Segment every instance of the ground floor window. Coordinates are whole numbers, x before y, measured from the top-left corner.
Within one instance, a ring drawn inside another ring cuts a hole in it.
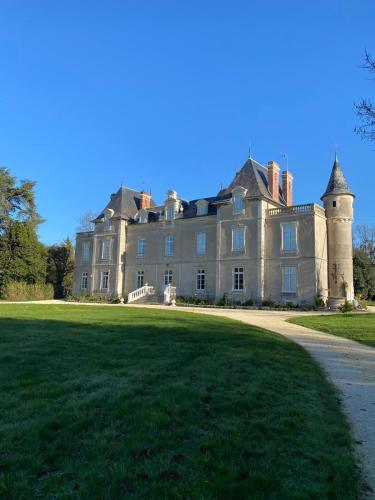
[[[198,270],[196,274],[196,290],[205,290],[205,270]]]
[[[81,290],[86,290],[88,287],[88,274],[87,272],[83,272],[81,276]]]
[[[103,290],[108,290],[109,280],[109,271],[102,271],[101,274],[100,289]]]
[[[294,266],[286,266],[282,268],[282,292],[287,293],[296,293],[297,289],[297,268]]]
[[[141,270],[137,272],[136,284],[136,288],[142,288],[144,285],[144,272],[145,271]]]
[[[237,267],[233,268],[233,290],[236,291],[242,291],[244,288],[244,271],[242,267]]]
[[[173,278],[173,271],[171,270],[165,270],[164,275],[164,285],[167,285],[165,286],[172,284]]]

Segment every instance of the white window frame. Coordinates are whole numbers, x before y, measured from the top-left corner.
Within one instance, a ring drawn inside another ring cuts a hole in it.
[[[241,266],[234,266],[232,270],[232,290],[235,292],[242,292],[245,290],[244,277],[244,268]],[[240,277],[242,276],[242,287],[240,287],[241,281]]]
[[[196,233],[196,255],[198,256],[202,256],[206,255],[206,245],[207,239],[206,232],[198,232],[200,233]]]
[[[108,239],[104,239],[102,240],[101,255],[101,259],[106,261],[109,260],[110,256],[110,240]]]
[[[100,290],[108,290],[109,288],[109,271],[101,271],[100,280]],[[104,286],[105,285],[107,286]]]
[[[297,251],[297,222],[284,222],[286,223],[281,223],[281,251],[287,253],[296,253]],[[294,233],[294,248],[291,244],[293,239],[289,238],[289,241],[287,240],[285,232],[289,227],[293,227]]]
[[[143,270],[138,270],[136,276],[136,289],[142,288],[143,287],[145,283],[144,278],[145,277],[144,272]]]
[[[196,271],[196,291],[201,292],[205,290],[205,277],[206,279],[205,271],[204,269],[200,269]]]
[[[137,241],[137,256],[141,258],[145,256],[146,240],[145,238],[139,238]]]
[[[173,270],[169,269],[166,269],[164,272],[164,285],[166,286],[173,283]]]
[[[232,228],[232,252],[240,253],[245,251],[245,226],[237,226]],[[238,235],[240,235],[241,233],[241,241]]]
[[[167,235],[165,236],[164,245],[164,250],[165,256],[170,257],[174,255],[174,239],[173,235]]]
[[[296,266],[282,266],[282,293],[289,294],[297,294],[298,267]]]
[[[82,250],[81,259],[82,263],[86,264],[90,262],[90,243],[89,241],[85,241],[83,242],[82,243]]]
[[[88,272],[83,272],[81,275],[80,289],[83,290],[87,290],[88,288]]]

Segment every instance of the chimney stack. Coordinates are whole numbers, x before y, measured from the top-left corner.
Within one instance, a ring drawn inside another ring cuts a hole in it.
[[[283,171],[282,174],[282,192],[287,206],[291,206],[293,203],[292,196],[293,198],[293,177],[290,171]]]
[[[280,169],[278,163],[274,161],[269,161],[267,166],[268,170],[268,184],[269,190],[273,199],[278,202],[280,201],[279,192],[279,171]]]
[[[151,196],[149,193],[142,191],[140,193],[140,209],[146,209],[150,208],[151,202]]]

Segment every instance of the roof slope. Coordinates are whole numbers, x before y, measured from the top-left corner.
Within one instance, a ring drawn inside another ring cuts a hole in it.
[[[140,200],[141,192],[137,191],[125,187],[121,187],[116,193],[112,194],[110,201],[104,209],[97,218],[96,220],[100,220],[104,217],[104,213],[106,209],[112,209],[114,212],[113,217],[119,217],[127,219],[134,219],[136,215],[140,208]],[[155,205],[153,200],[151,197],[151,208]]]
[[[325,193],[322,195],[321,199],[328,195],[346,194],[354,196],[348,185],[338,161],[337,155],[336,155],[331,174]]]
[[[268,188],[268,172],[266,168],[251,158],[249,158],[242,167],[236,174],[236,175],[228,187],[219,191],[218,196],[223,197],[230,194],[235,187],[240,186],[247,189],[246,197],[257,198],[265,198],[273,200],[270,192]],[[281,189],[279,186],[279,202],[285,205],[285,201],[283,198]]]

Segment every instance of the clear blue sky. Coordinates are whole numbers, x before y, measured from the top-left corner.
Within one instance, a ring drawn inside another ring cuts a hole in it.
[[[217,194],[221,183],[227,184],[246,159],[250,139],[254,158],[264,164],[272,158],[282,163],[282,152],[288,152],[290,169],[295,177],[295,203],[318,201],[326,186],[334,158],[334,144],[338,143],[340,161],[351,188],[356,193],[355,212],[357,222],[374,223],[375,144],[364,142],[352,133],[356,120],[353,109],[354,100],[375,95],[375,85],[361,67],[365,48],[375,55],[375,2],[371,0],[284,0],[178,1],[174,0],[70,1],[39,0],[27,1],[2,0],[0,4],[0,164],[9,168],[16,177],[37,180],[37,207],[46,221],[40,228],[41,239],[46,243],[57,242],[74,233],[79,216],[88,209],[100,211],[121,183],[136,189],[150,187],[157,201],[163,201],[167,188],[175,188],[181,197],[188,199]]]

